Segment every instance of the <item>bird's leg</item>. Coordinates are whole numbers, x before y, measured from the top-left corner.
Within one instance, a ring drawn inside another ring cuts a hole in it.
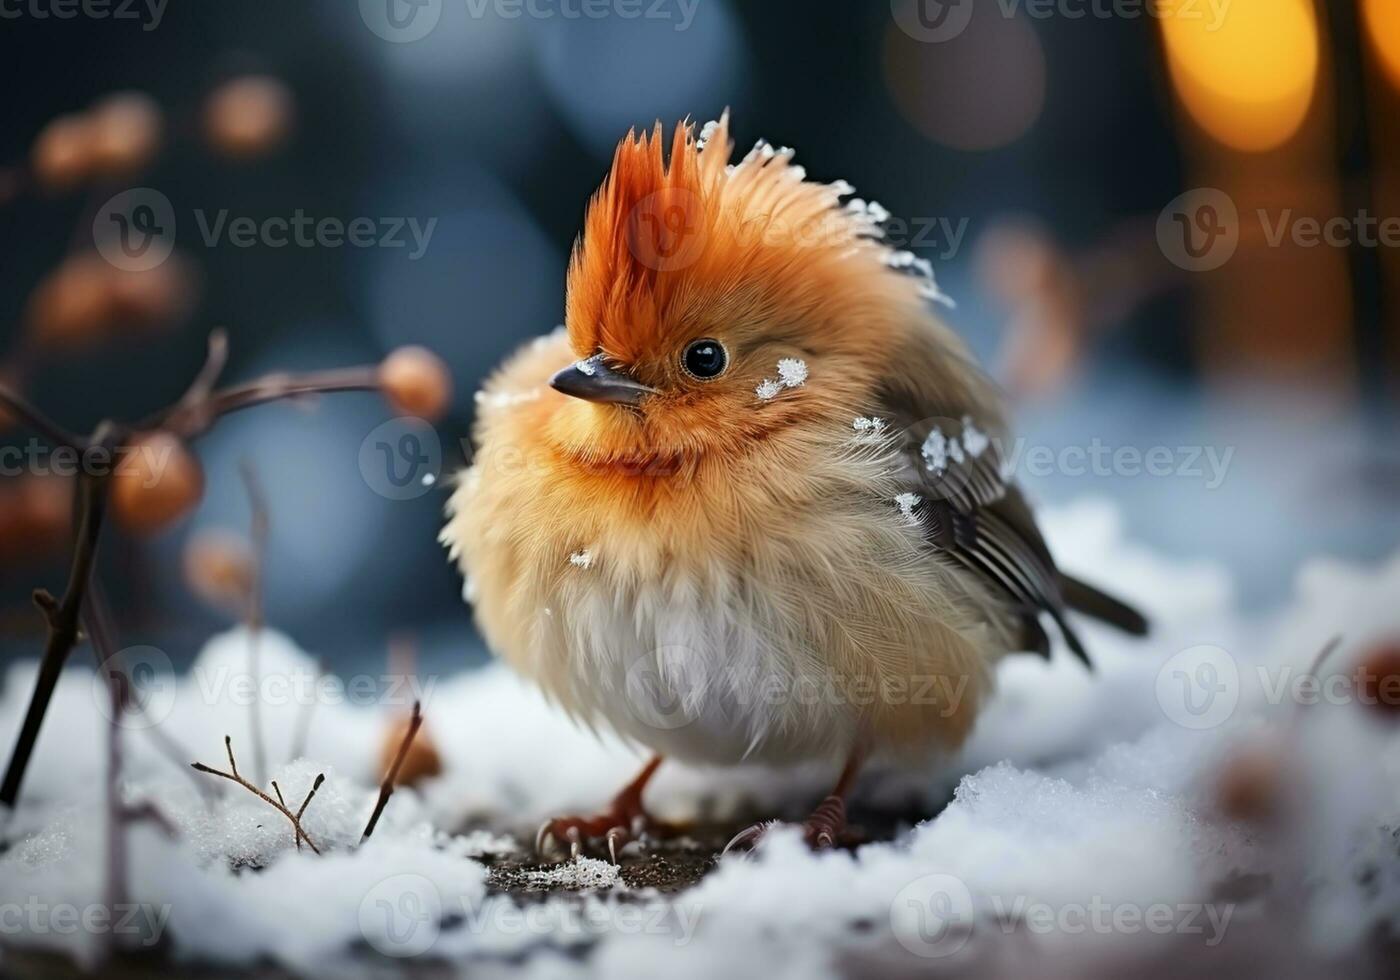
[[[813,850],[823,850],[834,847],[847,828],[845,800],[864,761],[865,753],[858,749],[851,753],[832,791],[803,823],[804,839]],[[725,847],[722,856],[733,849],[753,847],[778,821],[767,821],[755,824],[738,833]]]
[[[536,852],[541,855],[551,841],[568,841],[572,858],[578,858],[587,839],[605,838],[611,861],[617,864],[617,850],[646,833],[668,833],[672,828],[653,819],[643,807],[642,792],[664,759],[656,754],[641,771],[613,800],[606,810],[589,817],[565,816],[545,821],[536,835]]]

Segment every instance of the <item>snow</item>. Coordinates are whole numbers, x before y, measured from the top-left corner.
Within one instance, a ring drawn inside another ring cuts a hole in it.
[[[777,366],[778,379],[766,378],[757,387],[755,392],[760,401],[770,401],[785,389],[791,389],[803,386],[808,379],[809,373],[806,363],[799,358],[783,358],[778,361]]]
[[[785,358],[778,361],[777,368],[779,377],[784,387],[791,388],[799,387],[805,384],[808,378],[808,369],[806,363],[800,359],[794,358]]]
[[[1066,567],[1137,602],[1154,618],[1154,635],[1139,641],[1078,619],[1097,669],[1090,675],[1060,649],[1051,662],[1021,655],[999,665],[999,688],[962,751],[914,770],[877,769],[860,782],[858,803],[937,815],[855,852],[809,853],[792,829],[773,830],[750,857],[732,855],[697,886],[676,896],[626,888],[610,863],[589,858],[539,871],[540,883],[582,889],[527,903],[488,891],[484,856],[519,853],[516,837],[553,814],[596,810],[633,771],[641,755],[609,737],[585,734],[502,666],[410,683],[318,680],[316,661],[275,630],[262,633],[260,678],[246,675],[248,635],[239,629],[210,639],[190,671],[176,678],[149,652],[143,714],[124,729],[124,799],[154,803],[179,833],[172,840],[147,821],[131,826],[129,898],[136,911],[121,939],[133,948],[159,940],[174,957],[246,968],[269,962],[298,973],[365,972],[381,958],[429,957],[547,976],[826,976],[889,967],[1006,972],[1053,961],[1066,975],[1083,975],[1098,954],[1154,956],[1246,942],[1262,930],[1285,965],[1346,955],[1400,922],[1400,869],[1393,832],[1400,817],[1399,724],[1364,704],[1352,678],[1369,651],[1400,636],[1400,555],[1370,568],[1319,559],[1301,570],[1292,602],[1272,612],[1239,610],[1230,578],[1214,564],[1170,560],[1126,541],[1115,510],[1090,502],[1043,515],[1050,545]],[[0,928],[5,946],[57,949],[90,964],[101,939],[98,929],[59,929],[58,909],[91,910],[103,902],[103,719],[91,670],[77,665],[64,671],[0,859]],[[664,765],[648,797],[662,819],[800,812],[824,794],[832,774],[820,767],[790,772],[697,770]],[[357,843],[375,798],[379,754],[388,724],[419,698],[444,774],[394,794],[371,840]],[[1213,790],[1221,765],[1244,745],[1280,745],[1284,804],[1271,827],[1227,819]],[[296,848],[287,818],[235,784],[187,769],[188,760],[226,769],[223,735],[231,735],[241,773],[255,779],[248,701],[258,695],[268,770],[295,808],[319,773],[327,778],[303,818],[322,855]],[[0,744],[12,745],[36,670],[28,662],[10,667],[0,697]],[[1326,642],[1344,636],[1313,687],[1307,671]],[[154,721],[180,748],[172,761],[141,725]],[[300,721],[313,706],[305,758],[290,759]],[[1271,900],[1239,891],[1249,881],[1269,882]]]
[[[591,568],[594,562],[594,557],[591,551],[587,550],[580,550],[569,555],[569,561],[572,566],[582,569],[587,569]]]
[[[755,388],[755,393],[760,401],[770,401],[783,391],[783,386],[781,382],[773,379],[765,379]]]
[[[914,513],[914,508],[922,501],[918,495],[911,492],[905,492],[894,497],[894,502],[907,522],[917,525],[918,521]]]

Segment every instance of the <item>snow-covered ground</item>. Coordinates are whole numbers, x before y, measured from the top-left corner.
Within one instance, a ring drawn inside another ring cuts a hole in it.
[[[1352,959],[1400,924],[1400,757],[1394,752],[1400,705],[1376,706],[1359,666],[1400,641],[1400,556],[1375,569],[1317,561],[1301,572],[1292,603],[1266,616],[1241,616],[1227,575],[1216,566],[1173,564],[1123,540],[1113,509],[1088,502],[1046,515],[1048,536],[1063,565],[1140,603],[1155,619],[1152,638],[1139,642],[1084,624],[1099,669],[1090,676],[1063,652],[1051,663],[1015,657],[1001,666],[1001,689],[963,753],[918,773],[871,773],[858,792],[864,806],[921,801],[935,817],[856,851],[810,854],[792,830],[772,833],[752,857],[728,857],[696,887],[674,896],[629,889],[609,863],[590,859],[540,871],[540,884],[587,886],[534,903],[488,891],[488,869],[477,858],[516,847],[507,836],[556,813],[596,809],[632,772],[638,753],[577,729],[500,666],[406,685],[368,677],[314,687],[315,661],[277,633],[262,636],[257,697],[269,772],[295,809],[319,772],[326,776],[302,823],[323,854],[296,847],[288,820],[244,789],[179,764],[194,759],[225,770],[224,734],[230,734],[242,774],[254,774],[246,633],[213,637],[187,675],[167,677],[160,651],[128,650],[145,710],[125,719],[123,793],[130,803],[153,802],[179,833],[173,838],[149,821],[130,827],[130,876],[118,922],[122,947],[157,946],[172,958],[251,966],[268,961],[305,973],[381,972],[387,959],[556,976],[813,976],[871,968],[999,973],[1015,964],[1077,975],[1161,959],[1225,973],[1233,946],[1287,965]],[[105,693],[88,668],[74,665],[62,679],[0,857],[0,948],[53,948],[88,962],[104,947]],[[714,772],[663,766],[647,797],[660,816],[677,818],[799,808],[819,798],[831,773]],[[357,845],[373,803],[386,728],[421,694],[427,738],[442,756],[443,775],[394,795],[372,839]],[[0,696],[0,746],[11,746],[33,681],[34,664],[12,667]],[[1308,668],[1334,636],[1343,639],[1314,680]],[[175,750],[142,728],[157,721]],[[305,757],[288,761],[306,726]]]

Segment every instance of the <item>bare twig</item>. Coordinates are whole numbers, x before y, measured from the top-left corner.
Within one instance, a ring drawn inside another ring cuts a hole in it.
[[[126,700],[126,681],[113,657],[114,651],[107,649],[101,652],[109,702],[107,768],[105,790],[106,814],[106,876],[104,896],[108,910],[113,912],[124,905],[126,898],[128,871],[127,839],[125,830],[126,810],[120,796],[120,782],[122,763],[121,719]],[[99,960],[106,961],[112,954],[115,940],[112,934],[104,931],[100,938]]]
[[[323,657],[316,660],[316,675],[314,680],[312,697],[302,707],[297,719],[291,746],[290,761],[306,756],[312,717],[319,698],[320,682],[327,672],[327,662]]]
[[[54,444],[83,451],[100,448],[110,453],[135,431],[163,428],[187,440],[208,431],[221,416],[272,401],[340,391],[379,390],[379,369],[373,365],[297,375],[285,374],[273,375],[218,391],[212,390],[227,358],[226,340],[218,330],[210,338],[207,361],[186,393],[176,404],[130,427],[109,420],[101,422],[92,436],[83,439],[52,421],[13,389],[0,384],[0,407],[5,407]],[[30,702],[0,787],[0,805],[13,808],[17,803],[23,778],[61,670],[79,637],[78,625],[103,521],[110,473],[92,474],[85,469],[80,481],[77,527],[68,583],[61,599],[39,589],[33,596],[48,624],[48,637]]]
[[[281,799],[281,790],[273,784],[279,798],[275,800],[239,774],[231,743],[231,737],[226,735],[225,742],[229,762],[230,772],[224,772],[198,762],[192,763],[191,767],[197,771],[226,779],[236,783],[279,811],[291,822],[298,841],[304,840],[314,853],[320,855],[320,851],[300,824],[300,813],[305,811],[305,802],[297,815],[292,812]],[[313,787],[312,796],[325,777],[322,773],[317,778]],[[310,802],[310,794],[306,802]]]
[[[89,446],[89,441],[65,429],[42,412],[17,391],[4,384],[0,384],[0,403],[32,430],[41,435],[54,445],[76,450],[80,452]]]
[[[261,721],[260,688],[260,644],[264,621],[262,606],[263,572],[270,526],[269,512],[265,495],[251,461],[243,460],[240,464],[240,473],[245,486],[251,510],[250,533],[253,550],[252,582],[249,589],[245,614],[248,637],[248,669],[256,688],[255,695],[249,702],[250,737],[253,743],[255,780],[261,781],[267,773],[266,750]]]
[[[393,792],[396,779],[414,738],[422,723],[421,702],[415,701],[411,718],[393,762],[383,780],[376,805],[361,838],[361,845],[370,837]]]
[[[188,439],[204,433],[222,416],[273,401],[334,392],[379,390],[378,368],[373,365],[296,375],[286,374],[269,375],[256,380],[211,393],[205,401],[186,406],[177,405],[174,409],[151,418],[145,428],[162,428]]]
[[[91,637],[99,671],[105,671],[113,652],[122,649],[101,581],[95,576],[90,580],[88,593],[82,616],[87,632]],[[219,795],[212,786],[188,771],[186,760],[191,754],[153,720],[148,718],[143,729],[156,748],[181,771],[189,774],[193,784],[206,801],[211,801]],[[123,709],[145,717],[145,706],[132,697],[131,683],[122,684]]]
[[[48,635],[31,699],[0,788],[0,804],[13,808],[45,714],[63,668],[79,637],[79,621],[94,562],[106,506],[107,478],[85,470],[79,478],[79,516],[75,536],[74,554],[63,596],[59,600],[43,590],[35,590],[34,600],[46,619]],[[101,423],[91,441],[107,450],[115,441],[119,432],[109,423]]]

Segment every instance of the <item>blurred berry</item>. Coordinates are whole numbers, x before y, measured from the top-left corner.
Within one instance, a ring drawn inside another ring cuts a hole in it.
[[[111,507],[117,522],[132,532],[144,534],[161,530],[187,515],[200,501],[205,486],[201,465],[182,441],[170,433],[158,431],[139,436],[128,443],[111,482]]]
[[[87,116],[69,115],[55,118],[41,130],[35,141],[31,154],[31,168],[36,182],[44,189],[58,191],[70,189],[91,175],[95,159],[95,135],[91,120]]]
[[[290,90],[280,81],[272,77],[255,75],[237,78],[223,84],[209,96],[204,109],[204,128],[208,141],[217,152],[239,159],[249,159],[269,153],[283,141],[290,130],[293,112],[293,100]]]
[[[160,108],[148,95],[136,92],[123,92],[106,97],[97,103],[91,111],[92,151],[94,169],[105,177],[120,178],[132,175],[149,163],[159,147],[163,122]]]
[[[446,365],[437,355],[420,346],[406,346],[391,352],[380,365],[379,376],[381,388],[396,411],[430,420],[440,418],[450,404],[452,396],[452,381]]]
[[[1255,824],[1268,823],[1276,817],[1283,801],[1283,782],[1284,760],[1279,748],[1272,744],[1259,743],[1237,749],[1218,772],[1215,785],[1216,800],[1219,810],[1230,819]]]
[[[1392,643],[1377,647],[1364,658],[1359,669],[1361,674],[1360,684],[1364,706],[1392,719],[1400,717],[1400,643]]]
[[[35,341],[41,346],[53,348],[85,347],[99,339],[111,325],[114,310],[111,286],[115,269],[94,253],[79,253],[66,259],[36,286],[27,306],[26,321]]]
[[[191,589],[201,598],[218,609],[240,613],[246,608],[253,591],[256,575],[255,560],[251,547],[246,538],[231,531],[209,530],[192,535],[186,543],[183,559],[185,578]]]

